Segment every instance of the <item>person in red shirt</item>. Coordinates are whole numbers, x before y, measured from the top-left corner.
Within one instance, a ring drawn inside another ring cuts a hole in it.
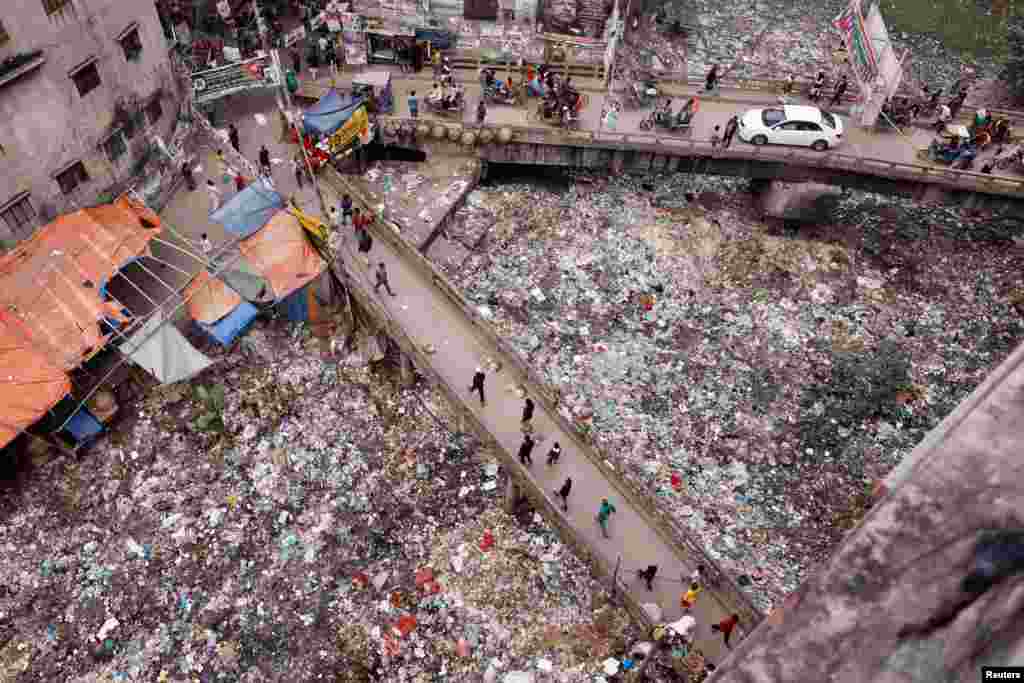
[[[354,230],[357,234],[361,230],[366,230],[372,221],[369,214],[361,212],[358,207],[352,207],[352,221]]]
[[[237,174],[235,177],[236,190],[240,192],[245,189],[246,185],[245,178],[241,174]]]
[[[717,624],[712,625],[712,630],[723,634],[725,644],[730,650],[731,648],[729,641],[732,633],[739,622],[739,614],[734,614],[729,617],[722,620]]]

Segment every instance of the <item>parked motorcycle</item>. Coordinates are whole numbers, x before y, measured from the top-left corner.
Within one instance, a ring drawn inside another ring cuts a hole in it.
[[[453,116],[461,118],[463,116],[465,108],[465,96],[462,90],[458,88],[452,96],[444,97],[440,99],[426,98],[427,109],[432,113],[444,116]]]
[[[642,130],[649,130],[656,127],[666,129],[670,132],[685,132],[690,130],[693,118],[697,109],[696,99],[692,98],[674,114],[671,107],[671,100],[666,101],[664,108],[656,108],[638,124]]]

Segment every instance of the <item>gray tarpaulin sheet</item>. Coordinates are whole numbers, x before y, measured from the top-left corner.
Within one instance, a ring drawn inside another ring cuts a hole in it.
[[[131,360],[158,379],[163,385],[189,379],[208,367],[211,363],[210,359],[194,348],[172,324],[163,324],[163,318],[158,314],[154,314],[146,324],[128,340],[132,348],[139,345],[129,356]]]

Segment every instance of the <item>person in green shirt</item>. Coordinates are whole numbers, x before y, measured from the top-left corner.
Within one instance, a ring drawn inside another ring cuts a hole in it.
[[[609,502],[607,498],[603,498],[597,515],[597,520],[602,530],[603,535],[607,538],[610,538],[607,528],[608,520],[611,514],[616,512],[616,508]]]

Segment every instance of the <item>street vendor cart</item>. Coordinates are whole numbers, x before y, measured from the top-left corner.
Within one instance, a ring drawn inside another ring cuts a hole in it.
[[[370,71],[355,75],[352,82],[352,96],[364,98],[369,108],[372,113],[392,113],[394,106],[391,83],[391,74],[386,71]]]

